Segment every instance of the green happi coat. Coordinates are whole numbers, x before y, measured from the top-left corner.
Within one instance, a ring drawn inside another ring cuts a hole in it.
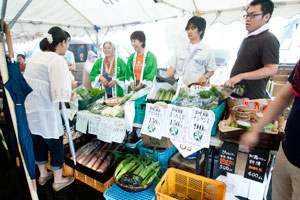
[[[112,80],[116,80],[117,82],[112,88],[112,96],[115,97],[123,97],[124,95],[124,91],[125,85],[124,80],[125,82],[125,75],[126,65],[124,61],[120,58],[115,57],[115,62],[113,75]],[[94,64],[92,69],[90,75],[91,84],[93,88],[98,87],[101,85],[102,85],[100,80],[99,78],[102,73],[104,65],[103,58],[99,58]]]
[[[153,80],[157,73],[157,61],[155,56],[152,52],[148,51],[145,50],[144,55],[145,53],[143,65],[141,73],[141,78],[140,82],[143,84],[147,85],[151,84]],[[131,54],[128,60],[127,64],[126,75],[125,79],[128,85],[130,82],[134,82],[136,85],[136,80],[134,72],[134,68],[136,61],[136,54],[138,53],[134,52],[136,53]]]

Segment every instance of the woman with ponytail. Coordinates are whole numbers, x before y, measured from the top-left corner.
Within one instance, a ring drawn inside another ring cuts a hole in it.
[[[63,138],[64,132],[59,107],[59,103],[69,102],[71,98],[71,82],[67,63],[61,56],[65,54],[69,46],[70,37],[68,37],[65,31],[58,27],[53,27],[44,35],[45,37],[40,43],[40,48],[42,51],[35,54],[28,63],[24,76],[27,82],[33,90],[26,99],[25,104],[26,111],[29,127],[31,131],[35,147],[35,159],[40,172],[40,176],[38,180],[39,184],[43,185],[54,176],[54,183],[51,185],[56,192],[69,185],[74,181],[74,177],[62,177],[62,170],[64,158],[63,145]],[[48,162],[48,151],[50,151],[50,167],[53,172],[47,172],[46,165]]]

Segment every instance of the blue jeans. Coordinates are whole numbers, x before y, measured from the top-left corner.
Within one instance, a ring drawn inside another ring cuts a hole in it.
[[[64,160],[63,138],[63,136],[62,136],[58,139],[46,139],[38,135],[32,135],[33,140],[34,144],[34,151],[36,164],[39,165],[47,164],[48,162],[48,151],[50,151],[50,168],[53,170],[57,170],[62,168]]]

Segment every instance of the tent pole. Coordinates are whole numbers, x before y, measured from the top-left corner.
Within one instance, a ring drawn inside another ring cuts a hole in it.
[[[19,142],[17,124],[15,109],[13,101],[8,91],[7,91],[5,87],[4,90],[6,95],[9,108],[13,124],[14,129],[18,144],[18,147],[21,157],[22,160],[24,159],[23,156]],[[1,43],[0,44],[0,70],[2,77],[3,83],[6,83],[9,79],[7,66],[6,59],[5,55],[4,42],[3,42]],[[36,184],[36,180],[34,179],[32,180],[29,175],[27,168],[24,161],[23,160],[23,165],[28,185],[31,196],[33,200],[37,200],[38,198]],[[6,35],[6,37],[7,41],[11,41],[10,36],[10,32],[7,24],[5,22],[4,24],[4,28]],[[12,56],[13,58],[13,51],[11,46],[8,50],[10,58]],[[9,43],[8,46],[10,46]],[[1,37],[3,36],[2,34]],[[3,37],[2,40],[3,41]]]
[[[9,23],[9,25],[8,23],[10,29],[12,29],[12,28],[18,19],[23,13],[25,10],[29,5],[32,1],[33,0],[27,0],[27,1],[24,5],[19,11],[16,15]]]

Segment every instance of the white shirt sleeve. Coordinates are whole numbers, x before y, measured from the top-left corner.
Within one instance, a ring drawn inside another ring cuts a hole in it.
[[[50,88],[51,94],[52,102],[69,102],[71,98],[71,81],[70,79],[68,66],[65,60],[59,57],[54,60],[49,67]]]

